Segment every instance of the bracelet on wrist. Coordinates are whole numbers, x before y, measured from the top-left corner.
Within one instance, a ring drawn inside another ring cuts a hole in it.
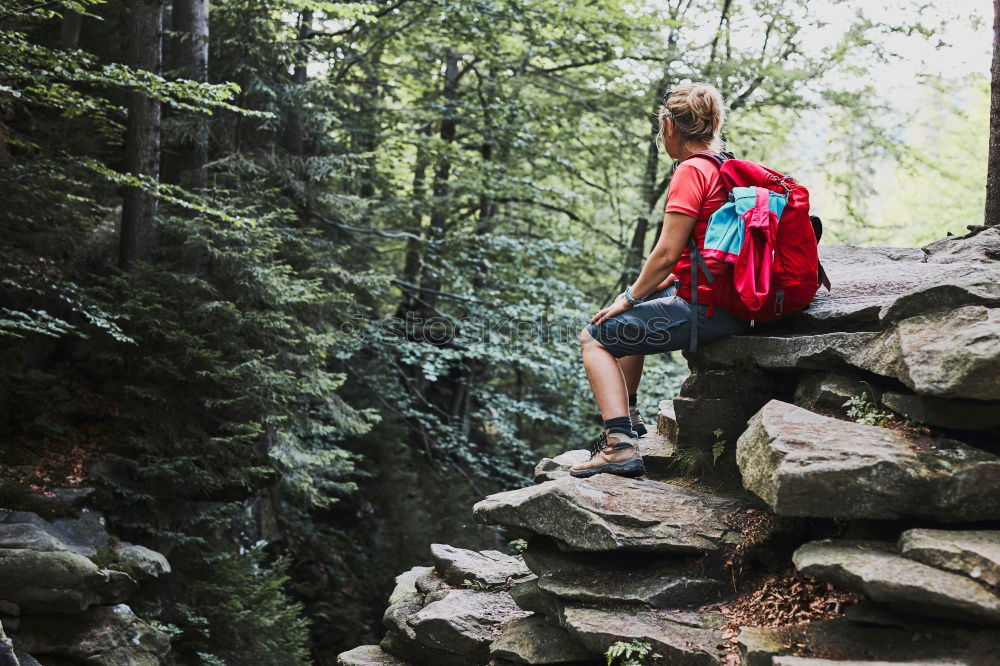
[[[623,294],[626,300],[630,306],[634,306],[638,304],[643,302],[643,299],[635,298],[632,292],[631,286],[628,286]]]

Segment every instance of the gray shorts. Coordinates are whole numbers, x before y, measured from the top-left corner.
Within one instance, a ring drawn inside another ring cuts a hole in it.
[[[643,302],[599,325],[589,324],[587,329],[591,336],[616,358],[633,355],[645,355],[687,349],[690,343],[690,320],[692,307],[675,293],[676,289],[672,286],[653,293]],[[719,307],[713,308],[711,317],[706,316],[710,306],[698,304],[698,334],[699,344],[730,335],[745,334],[750,331],[750,322],[733,316]]]

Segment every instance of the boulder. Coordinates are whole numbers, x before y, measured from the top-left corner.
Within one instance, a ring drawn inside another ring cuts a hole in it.
[[[913,316],[971,305],[1000,306],[1000,261],[992,266],[979,265],[964,267],[951,271],[945,276],[924,282],[898,297],[891,303],[883,307],[878,315],[882,326]]]
[[[561,599],[602,604],[642,603],[661,608],[671,608],[707,601],[717,595],[723,584],[705,575],[702,564],[682,558],[665,559],[661,557],[623,553],[611,555],[604,553],[570,553],[562,551],[547,539],[533,539],[524,553],[525,562],[538,577],[537,583],[540,590]]]
[[[912,394],[889,391],[882,394],[881,401],[884,406],[912,421],[933,426],[962,430],[976,430],[1000,427],[1000,401],[991,401],[987,402],[951,400]]]
[[[825,659],[809,657],[775,657],[770,666],[955,666],[955,662],[951,661],[908,661],[875,661],[851,659],[847,661],[836,659]]]
[[[880,336],[878,332],[862,331],[858,332],[837,332],[807,335],[770,336],[761,334],[721,338],[701,346],[696,354],[691,354],[691,359],[700,367],[708,368],[751,367],[786,370],[796,369],[811,370],[827,370],[856,364],[851,363]]]
[[[35,524],[26,523],[0,523],[0,599],[17,604],[25,613],[54,612],[77,613],[95,604],[117,603],[125,599],[136,587],[135,581],[126,573],[98,568],[90,559],[71,551],[59,540]]]
[[[503,628],[499,638],[490,645],[490,652],[492,659],[500,659],[519,664],[560,664],[591,661],[601,656],[588,651],[561,628],[547,623],[544,618],[538,615],[532,615],[508,622]]]
[[[537,578],[533,578],[528,580],[512,585],[509,592],[516,604],[523,610],[543,615],[547,617],[554,617],[558,615],[560,606],[558,600],[553,596],[539,589]]]
[[[617,642],[636,640],[649,644],[655,652],[663,656],[663,662],[672,666],[715,666],[722,663],[721,632],[724,621],[723,616],[697,612],[626,608],[594,608],[570,605],[562,608],[558,618],[559,624],[564,628],[589,651],[601,654]]]
[[[434,595],[441,595],[435,600],[431,601],[419,611],[410,617],[408,621],[419,643],[434,650],[455,655],[465,659],[465,664],[485,664],[489,659],[489,644],[499,637],[501,626],[512,620],[525,617],[528,613],[517,606],[507,592],[489,592],[461,589],[439,591]]]
[[[952,440],[832,419],[777,400],[770,402],[753,417],[737,445],[737,459],[745,487],[759,496],[779,515],[792,516],[862,518],[892,518],[909,515],[945,521],[970,521],[1000,518],[1000,504],[994,500],[1000,493],[1000,457]]]
[[[734,398],[700,398],[678,397],[672,400],[678,429],[678,437],[677,444],[679,448],[689,448],[712,451],[717,441],[727,442],[729,446],[733,446],[736,440],[743,431],[749,414],[745,414],[740,402]]]
[[[586,449],[578,449],[565,452],[553,458],[543,458],[536,466],[533,476],[534,483],[541,483],[568,476],[570,467],[580,463],[588,461],[591,457],[590,451]]]
[[[865,370],[901,381],[917,394],[945,398],[992,400],[1000,399],[1000,309],[981,306],[966,306],[954,310],[920,315],[904,319],[874,340],[862,352],[849,359],[851,363]]]
[[[337,658],[337,666],[409,666],[406,662],[384,651],[381,647],[373,645],[365,645],[340,654]]]
[[[108,547],[111,541],[102,514],[85,508],[77,518],[59,518],[49,521],[34,513],[22,511],[14,512],[4,515],[0,521],[9,524],[33,524],[48,533],[70,551],[86,557],[95,557],[98,553],[98,548]]]
[[[378,645],[383,651],[403,661],[418,666],[469,666],[478,662],[469,662],[467,655],[460,655],[429,648],[414,640],[389,630]]]
[[[467,582],[482,586],[502,586],[531,575],[521,557],[511,556],[495,550],[473,551],[454,547],[444,544],[431,544],[431,553],[438,572],[449,585],[462,586]]]
[[[983,624],[1000,624],[1000,598],[982,586],[964,576],[946,572],[887,551],[887,545],[856,542],[827,540],[808,543],[797,549],[793,556],[793,562],[799,571],[846,589],[863,594],[875,601],[896,607],[911,613]]]
[[[171,572],[171,566],[164,555],[143,546],[124,542],[114,544],[112,550],[121,565],[138,580],[151,580]]]
[[[419,577],[429,574],[433,574],[434,568],[427,566],[416,566],[405,572],[400,574],[395,577],[395,586],[387,601],[390,606],[402,601],[409,601],[422,599],[423,593],[417,590],[416,583]]]
[[[494,494],[476,504],[472,512],[479,522],[513,528],[554,538],[567,550],[603,551],[620,550],[691,553],[714,551],[739,542],[740,535],[726,524],[724,518],[746,506],[742,501],[697,492],[666,483],[641,479],[626,479],[606,473],[586,479],[568,477],[516,490]]]
[[[921,248],[926,257],[927,262],[942,264],[953,264],[962,263],[976,265],[995,265],[997,259],[1000,259],[1000,229],[993,227],[977,227],[968,234],[961,236],[950,236],[940,239]]]
[[[1000,530],[956,530],[910,529],[903,533],[899,540],[900,551],[907,557],[937,568],[962,574],[991,586],[1000,587]]]
[[[125,603],[113,606],[95,606],[82,613],[69,615],[36,615],[24,616],[17,637],[19,647],[35,655],[55,654],[98,666],[160,666],[170,649],[169,636],[137,618]]]
[[[876,321],[881,310],[892,303],[895,299],[924,283],[940,279],[954,270],[949,267],[925,262],[925,253],[915,248],[861,247],[820,245],[820,259],[832,283],[832,291],[819,290],[809,308],[801,315],[802,323],[816,327],[841,327]]]
[[[994,663],[1000,644],[1000,636],[992,629],[981,630],[961,628],[938,623],[908,624],[904,626],[855,622],[843,616],[831,620],[817,621],[782,627],[742,627],[738,640],[743,666],[771,666],[791,657],[813,658],[818,657],[833,659],[837,665],[888,661],[892,663],[926,666],[943,663],[982,666]]]

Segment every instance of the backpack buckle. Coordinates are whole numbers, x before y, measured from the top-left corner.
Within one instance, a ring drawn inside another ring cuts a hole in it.
[[[776,292],[775,305],[774,311],[776,316],[779,316],[783,314],[783,309],[784,293],[783,289]]]

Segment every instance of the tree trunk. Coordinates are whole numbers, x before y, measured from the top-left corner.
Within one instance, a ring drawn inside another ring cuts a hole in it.
[[[457,130],[456,109],[458,78],[458,56],[448,49],[445,53],[445,67],[443,87],[444,111],[440,124],[439,136],[446,147],[454,143]],[[432,190],[433,200],[430,222],[430,238],[436,241],[441,241],[445,234],[447,203],[444,199],[448,196],[451,162],[449,155],[440,155],[435,171]],[[436,296],[433,292],[438,290],[440,286],[438,279],[427,271],[427,261],[421,286],[424,290],[419,298],[432,310],[436,303]],[[433,249],[439,248],[441,244],[436,244]]]
[[[181,36],[175,42],[174,55],[177,69],[182,77],[201,82],[208,82],[209,10],[209,0],[173,0],[172,29]],[[187,184],[194,189],[204,189],[207,185],[207,173],[205,167],[208,161],[209,147],[209,133],[208,118],[198,113],[192,139],[186,147],[188,174]]]
[[[62,46],[69,49],[76,49],[78,46],[82,23],[83,15],[76,11],[71,9],[66,9],[63,14],[62,19],[59,38]]]
[[[127,173],[158,181],[159,175],[161,110],[158,102],[137,91],[128,93],[128,111],[125,142],[125,169]],[[125,187],[123,199],[119,257],[119,265],[124,269],[150,257],[156,241],[158,203],[156,198],[137,187]],[[162,0],[134,0],[132,4],[130,26],[129,66],[159,74],[161,69]]]
[[[294,155],[303,156],[305,151],[305,146],[299,100],[292,101],[287,128],[287,146]],[[293,68],[292,82],[301,91],[307,81],[308,56],[304,52],[298,59]],[[302,10],[299,19],[298,39],[303,48],[312,31],[313,15],[313,10]]]
[[[993,226],[1000,225],[1000,0],[994,0],[994,23],[993,56],[991,71],[991,98],[988,167],[986,185],[985,224]]]

